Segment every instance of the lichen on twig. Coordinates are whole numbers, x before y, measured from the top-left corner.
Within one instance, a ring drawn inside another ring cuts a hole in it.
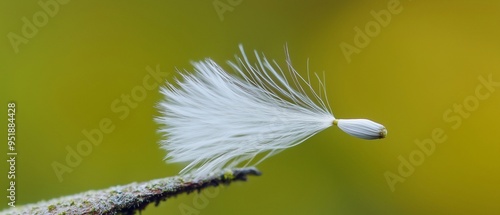
[[[140,183],[133,183],[120,186],[116,186],[101,190],[93,190],[77,194],[31,204],[0,211],[0,215],[21,214],[125,214],[133,214],[137,211],[143,210],[148,204],[155,202],[157,206],[159,202],[182,193],[189,193],[195,191],[200,191],[205,188],[211,186],[218,186],[221,184],[228,184],[234,181],[246,181],[248,175],[253,175],[257,176],[261,174],[256,168],[243,168],[230,170],[210,175],[200,179],[196,179],[189,176],[177,176],[153,180]]]

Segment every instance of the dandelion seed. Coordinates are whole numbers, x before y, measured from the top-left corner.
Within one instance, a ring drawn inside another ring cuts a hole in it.
[[[308,72],[307,78],[302,77],[292,66],[287,49],[285,49],[287,70],[283,70],[275,61],[269,61],[255,52],[256,64],[251,63],[240,44],[242,57],[236,57],[236,62],[227,62],[238,74],[228,73],[211,59],[193,63],[196,72],[182,74],[182,79],[176,79],[176,85],[169,83],[160,90],[165,97],[158,105],[161,116],[155,119],[162,126],[159,130],[164,138],[159,145],[168,152],[166,158],[167,162],[186,162],[190,163],[181,171],[181,174],[191,173],[196,177],[233,167],[255,165],[267,158],[283,150],[297,145],[319,132],[333,125],[337,125],[343,131],[353,136],[365,139],[385,138],[387,132],[383,125],[364,119],[336,119],[332,113],[326,94],[325,83],[316,75],[320,85],[320,91],[314,91]],[[265,155],[257,161],[252,160],[259,154]]]

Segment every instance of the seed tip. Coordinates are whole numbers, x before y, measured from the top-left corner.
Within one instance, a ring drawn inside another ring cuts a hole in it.
[[[382,139],[386,137],[387,135],[387,130],[385,127],[380,131],[379,135],[380,133],[380,139]]]

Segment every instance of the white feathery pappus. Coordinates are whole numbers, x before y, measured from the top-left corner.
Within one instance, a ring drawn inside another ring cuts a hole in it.
[[[160,116],[155,119],[161,126],[159,130],[164,139],[160,141],[161,148],[165,149],[168,153],[165,159],[169,162],[185,162],[189,163],[180,174],[192,174],[195,178],[228,168],[256,165],[265,159],[283,150],[297,145],[319,132],[333,125],[337,125],[343,131],[353,136],[365,139],[375,139],[384,138],[388,132],[382,125],[366,119],[335,119],[326,96],[325,83],[316,75],[320,85],[320,91],[314,91],[309,74],[304,78],[293,68],[288,54],[288,50],[285,45],[287,70],[283,70],[276,61],[270,61],[254,51],[257,62],[252,64],[247,57],[242,45],[240,45],[241,57],[236,56],[236,61],[227,63],[237,72],[233,73],[227,72],[215,62],[210,59],[192,63],[194,67],[194,73],[182,73],[182,78],[161,88],[164,99],[158,105]],[[259,154],[265,155],[256,161],[252,160]]]

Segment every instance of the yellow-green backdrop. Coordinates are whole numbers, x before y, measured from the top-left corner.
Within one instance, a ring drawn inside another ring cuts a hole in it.
[[[223,0],[187,1],[97,1],[41,0],[36,1],[1,1],[0,8],[0,115],[1,156],[7,161],[7,103],[16,102],[16,150],[16,204],[20,205],[93,189],[175,175],[183,166],[164,162],[165,151],[159,149],[154,116],[158,114],[154,107],[161,98],[156,85],[179,76],[174,68],[192,70],[189,62],[209,57],[223,64],[238,52],[237,44],[244,44],[247,50],[256,49],[281,62],[284,58],[283,47],[287,43],[294,65],[304,75],[308,57],[310,71],[325,73],[329,101],[336,116],[342,118],[369,118],[385,125],[389,131],[387,139],[372,141],[356,139],[332,127],[301,144],[267,160],[259,166],[262,176],[205,193],[179,196],[157,206],[148,206],[142,214],[445,214],[500,214],[500,134],[498,121],[500,117],[500,1],[426,1],[422,0],[332,1],[273,1]],[[66,164],[66,156],[87,138],[83,132],[98,129],[102,120],[111,122],[113,130],[103,134],[102,141],[59,179],[53,168],[54,163]],[[0,166],[1,208],[8,208],[8,162],[2,161]],[[158,77],[148,78],[152,73],[145,68],[161,73]]]

